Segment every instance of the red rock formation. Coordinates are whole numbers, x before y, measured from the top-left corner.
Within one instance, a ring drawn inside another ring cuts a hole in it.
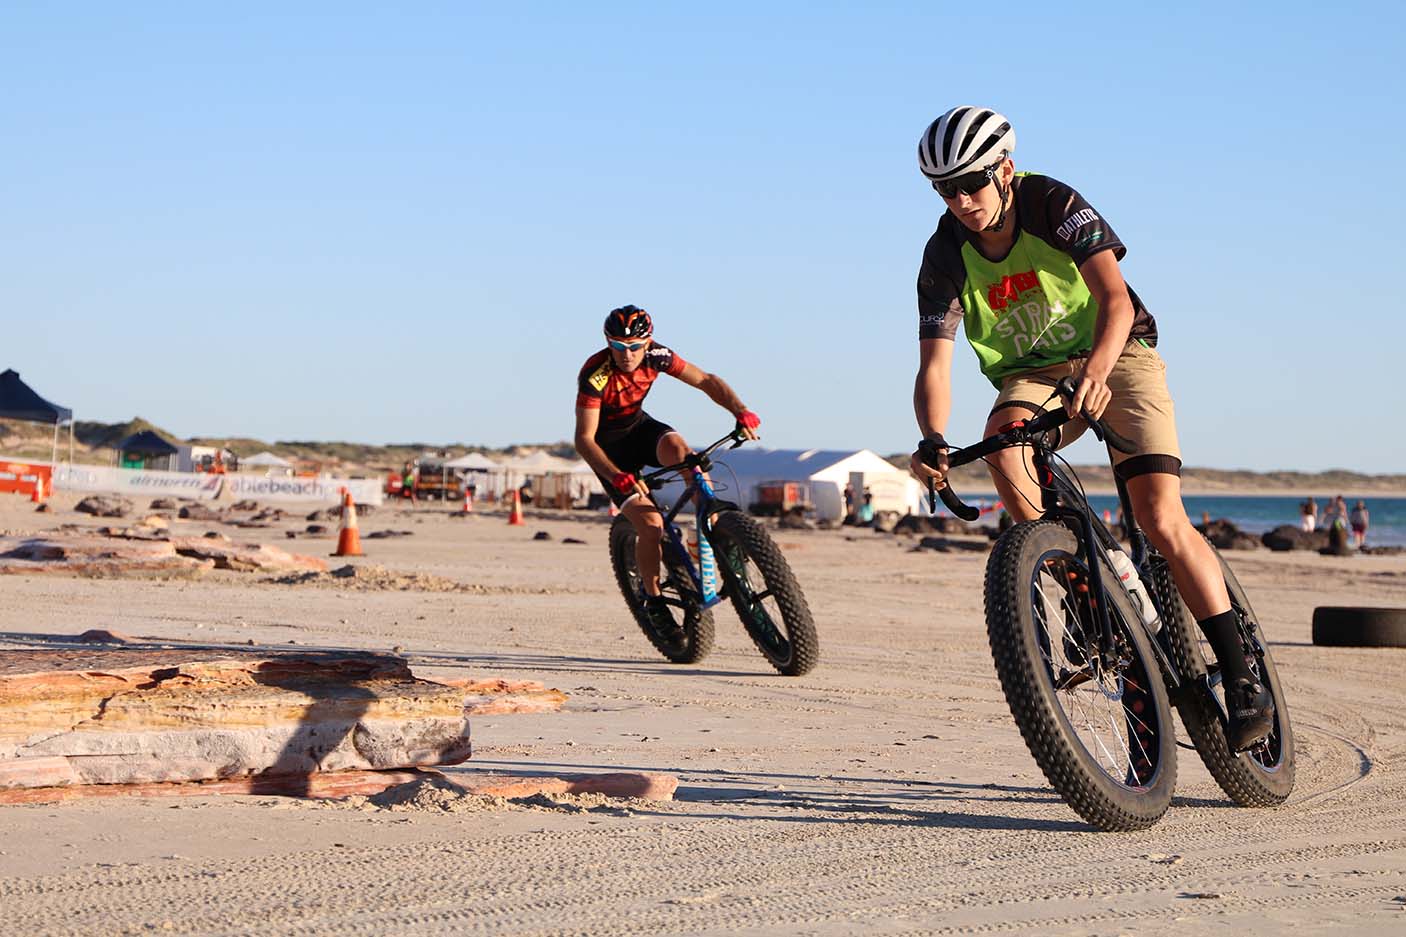
[[[452,785],[467,794],[516,798],[542,794],[595,794],[663,801],[671,800],[679,784],[676,776],[654,773],[617,773],[560,777],[532,775],[481,775],[469,772],[447,776],[430,768],[398,771],[346,771],[305,776],[257,776],[198,782],[107,785],[88,785],[0,790],[0,804],[54,803],[68,800],[123,796],[144,797],[239,795],[295,796],[317,799],[337,799],[355,795],[372,796],[399,785],[433,780]]]
[[[559,690],[546,688],[538,681],[511,681],[500,679],[462,679],[442,681],[447,685],[463,691],[466,712],[472,715],[482,715],[553,712],[558,711],[567,699],[567,695]]]
[[[325,560],[309,556],[290,553],[279,548],[265,545],[235,543],[202,537],[173,537],[171,542],[177,553],[183,556],[203,560],[212,560],[217,568],[241,571],[282,572],[297,571],[327,571],[328,565]]]

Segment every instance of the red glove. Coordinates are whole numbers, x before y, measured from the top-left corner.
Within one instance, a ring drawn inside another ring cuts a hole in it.
[[[629,494],[635,490],[636,482],[636,478],[634,474],[626,472],[619,472],[612,478],[612,484],[621,494]]]
[[[758,415],[749,410],[745,410],[737,416],[737,422],[740,427],[754,431],[760,426],[760,419]]]

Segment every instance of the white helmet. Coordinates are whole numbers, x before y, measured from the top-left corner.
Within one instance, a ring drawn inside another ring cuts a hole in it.
[[[959,106],[953,108],[931,124],[920,138],[918,149],[919,166],[924,175],[935,182],[983,169],[1014,151],[1015,135],[1010,123],[1005,117],[991,109],[971,106]]]

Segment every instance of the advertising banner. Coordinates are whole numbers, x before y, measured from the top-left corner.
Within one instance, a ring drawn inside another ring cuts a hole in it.
[[[271,477],[243,474],[224,475],[225,496],[236,500],[251,499],[258,501],[309,501],[334,503],[340,500],[342,488],[348,489],[357,504],[382,504],[382,487],[379,479],[350,479],[320,476],[310,478],[283,476]]]
[[[202,500],[214,500],[220,496],[225,476],[216,474],[190,473],[69,464],[60,463],[53,468],[54,485],[57,490],[87,491],[135,495],[171,496]]]
[[[58,490],[110,493],[132,496],[164,496],[203,500],[252,500],[278,502],[317,502],[331,504],[340,501],[342,488],[349,489],[356,503],[380,505],[384,499],[379,479],[350,479],[325,476],[309,477],[266,477],[255,475],[176,472],[60,463],[52,469],[52,486]]]

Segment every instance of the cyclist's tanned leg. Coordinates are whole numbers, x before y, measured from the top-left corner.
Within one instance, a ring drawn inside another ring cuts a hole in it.
[[[648,499],[636,496],[628,500],[622,508],[622,512],[634,526],[637,535],[636,544],[636,562],[641,581],[647,594],[658,595],[660,590],[661,542],[663,534],[663,517]]]
[[[648,595],[657,595],[660,591],[661,545],[663,534],[663,517],[653,504],[641,497],[634,497],[627,501],[621,511],[630,519],[637,533],[636,550],[636,561],[641,580]],[[656,444],[656,465],[673,465],[683,460],[690,450],[680,434],[671,431],[662,435]]]
[[[682,436],[676,431],[671,431],[661,436],[656,445],[656,452],[659,465],[664,466],[677,464],[689,454],[690,450]]]
[[[1127,486],[1135,517],[1151,542],[1168,561],[1178,590],[1195,618],[1201,621],[1229,610],[1231,606],[1221,569],[1213,551],[1189,520],[1181,500],[1180,477],[1165,473],[1151,473],[1128,478]]]
[[[1036,481],[1031,450],[1026,445],[1002,450],[987,459],[994,486],[1011,518],[1017,522],[1035,520],[1042,515],[1041,491]],[[984,435],[989,437],[1011,422],[1030,418],[1029,410],[1019,407],[1009,407],[997,411],[989,417]]]

